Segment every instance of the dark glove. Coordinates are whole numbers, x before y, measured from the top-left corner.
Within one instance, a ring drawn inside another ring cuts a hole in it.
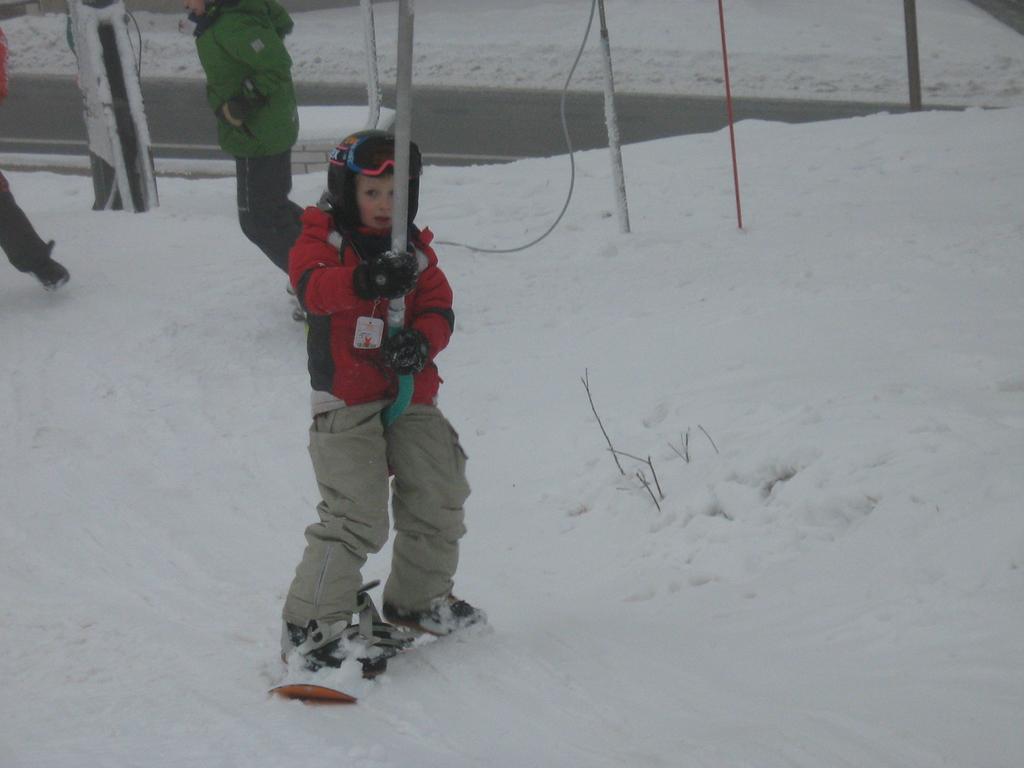
[[[242,83],[243,94],[229,99],[221,104],[217,111],[217,116],[229,124],[237,128],[241,128],[257,109],[266,103],[266,97],[259,93],[250,79],[246,78]]]
[[[251,111],[250,104],[241,97],[234,97],[221,104],[218,115],[224,121],[236,128],[241,128],[250,115]]]
[[[423,334],[415,329],[403,328],[388,337],[383,343],[382,350],[385,364],[400,375],[414,374],[422,370],[429,359],[429,348],[427,340]]]
[[[353,283],[356,294],[362,299],[394,299],[405,295],[411,291],[415,285],[418,275],[418,265],[416,255],[411,252],[395,255],[389,252],[359,264],[354,271]]]

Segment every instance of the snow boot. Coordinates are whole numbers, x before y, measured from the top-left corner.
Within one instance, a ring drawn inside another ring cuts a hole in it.
[[[451,594],[433,601],[427,609],[422,611],[403,610],[386,602],[383,607],[383,614],[386,620],[396,626],[409,628],[419,632],[423,632],[439,636],[444,636],[471,626],[487,624],[486,612]]]
[[[303,658],[305,669],[315,672],[325,667],[338,669],[347,658],[354,658],[362,665],[363,678],[371,678],[387,670],[387,660],[412,644],[414,638],[405,635],[397,628],[382,620],[367,592],[379,582],[373,582],[362,587],[357,597],[357,611],[349,622],[344,620],[328,625],[312,619],[305,628],[285,621],[282,633],[282,660],[286,661],[290,655],[297,654]]]
[[[56,242],[52,240],[46,244],[45,252],[40,259],[38,265],[31,269],[31,273],[35,275],[42,284],[45,290],[54,291],[69,281],[69,271],[62,265],[50,256]]]

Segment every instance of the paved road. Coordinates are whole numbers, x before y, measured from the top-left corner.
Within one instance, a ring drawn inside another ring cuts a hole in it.
[[[1024,34],[1024,0],[969,0],[970,2],[986,11],[994,17],[1019,33]]]
[[[558,92],[417,87],[414,99],[414,134],[430,163],[463,164],[559,154],[564,152]],[[86,134],[81,112],[81,99],[73,78],[20,75],[0,114],[0,152],[83,155],[86,147]],[[224,158],[215,145],[215,120],[207,108],[201,81],[148,79],[143,84],[145,104],[157,158]],[[727,124],[723,98],[622,94],[617,97],[622,142],[628,143],[675,135],[715,131]],[[809,122],[889,111],[907,111],[904,105],[841,102],[741,99],[734,103],[736,119],[755,118],[788,122]],[[566,111],[574,144],[582,150],[606,145],[602,94],[598,93],[570,94]],[[297,84],[300,104],[366,104],[365,87],[325,84]],[[385,92],[385,105],[394,103],[393,94]]]

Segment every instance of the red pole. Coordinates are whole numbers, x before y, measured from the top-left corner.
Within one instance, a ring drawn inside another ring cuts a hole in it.
[[[723,0],[718,0],[723,57],[726,98],[734,181],[738,227],[743,229],[738,172],[733,111],[728,62],[724,16]]]

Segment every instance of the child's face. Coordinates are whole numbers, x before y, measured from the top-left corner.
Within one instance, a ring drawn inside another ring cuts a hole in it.
[[[361,175],[355,176],[356,200],[361,221],[364,226],[382,230],[390,229],[392,220],[392,211],[394,188],[394,178],[392,174],[374,177]]]
[[[206,0],[184,0],[184,9],[198,16],[201,16],[205,14],[206,8]]]

